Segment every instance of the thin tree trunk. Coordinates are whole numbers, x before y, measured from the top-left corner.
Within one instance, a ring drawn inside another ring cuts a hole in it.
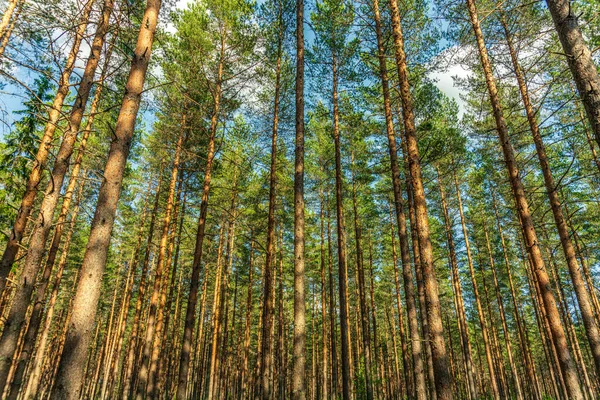
[[[219,236],[219,246],[217,254],[215,277],[215,284],[213,296],[212,313],[212,320],[213,324],[210,357],[209,366],[210,364],[209,374],[209,378],[208,394],[207,398],[212,399],[218,398],[215,392],[217,370],[218,350],[218,345],[220,333],[221,315],[221,299],[224,279],[222,255],[223,249],[223,245],[225,241],[224,230],[225,225],[222,224]]]
[[[62,113],[63,103],[70,90],[69,79],[73,71],[82,40],[88,26],[90,13],[95,0],[88,0],[85,5],[74,37],[74,41],[60,77],[57,92],[52,104],[33,166],[28,179],[19,210],[0,263],[0,293],[4,290],[6,279],[11,270],[19,249],[21,240],[25,231],[28,219],[33,208],[39,184],[42,178],[42,173],[45,168],[51,148],[58,121]]]
[[[261,348],[261,396],[263,400],[270,400],[273,390],[268,372],[272,369],[273,355],[271,337],[270,333],[273,328],[274,307],[273,276],[275,244],[275,209],[277,178],[277,146],[279,117],[280,89],[283,36],[283,5],[279,1],[278,21],[277,56],[275,71],[275,85],[271,150],[271,158],[269,182],[269,202],[267,228],[267,237],[265,261],[265,272],[263,278],[263,318]]]
[[[397,252],[395,238],[393,215],[393,209],[390,201],[390,226],[392,253],[392,259],[394,266],[394,277],[396,293],[396,304],[398,315],[398,322],[402,354],[403,364],[403,374],[406,392],[407,397],[414,398],[414,388],[412,380],[413,375],[410,372],[411,368],[410,357],[405,337],[405,331],[401,298],[401,293],[398,266]],[[396,343],[396,334],[395,327],[392,327],[392,332],[393,342]],[[395,343],[394,348],[394,356],[397,357],[397,347]],[[395,316],[390,322],[395,324]]]
[[[135,364],[138,356],[137,351],[139,339],[138,337],[141,329],[141,325],[142,313],[145,300],[146,287],[148,282],[148,271],[155,223],[158,212],[162,179],[163,166],[161,163],[161,169],[159,173],[154,203],[149,226],[145,255],[142,265],[142,269],[140,275],[140,280],[135,308],[134,318],[132,324],[132,329],[129,340],[129,348],[126,355],[124,365],[125,369],[125,373],[123,378],[122,395],[123,400],[127,400],[133,396],[133,384]]]
[[[13,14],[15,10],[24,0],[9,0],[6,8],[0,21],[0,39],[4,39],[6,35],[10,35],[8,31],[9,24],[11,21]],[[0,58],[2,57],[2,53],[0,53]]]
[[[97,204],[89,239],[80,273],[80,277],[73,303],[73,309],[64,345],[64,350],[58,370],[57,384],[53,392],[55,397],[67,399],[78,399],[82,381],[82,373],[91,336],[99,298],[103,274],[106,264],[107,253],[128,154],[131,146],[136,117],[138,112],[153,40],[161,4],[161,0],[148,0],[141,26],[123,101],[117,122],[103,176],[103,181],[99,191]]]
[[[295,128],[296,132],[295,143],[294,197],[294,321],[293,354],[292,395],[294,400],[304,400],[306,396],[305,375],[306,324],[305,311],[305,279],[304,248],[305,244],[304,233],[304,93],[304,0],[296,0],[296,76],[295,99]]]
[[[448,246],[449,258],[451,266],[451,275],[452,283],[455,299],[459,331],[465,364],[468,393],[471,399],[474,400],[478,398],[476,384],[474,374],[474,369],[469,331],[467,321],[462,290],[462,286],[459,273],[452,227],[447,205],[445,192],[440,173],[438,168],[436,167],[441,200]]]
[[[493,204],[496,221],[496,225],[501,241],[505,265],[511,293],[511,297],[514,313],[514,318],[516,322],[520,345],[523,353],[525,366],[526,368],[529,380],[534,383],[534,391],[535,395],[531,397],[537,399],[541,399],[541,391],[538,378],[535,372],[535,365],[532,358],[529,357],[530,353],[524,327],[519,312],[520,308],[517,302],[517,296],[512,277],[511,269],[502,226],[498,212],[497,202],[494,191],[492,192]]]
[[[158,359],[158,354],[153,354],[158,350],[159,346],[153,346],[157,319],[163,319],[159,315],[165,310],[160,310],[161,294],[162,288],[164,284],[163,280],[168,280],[168,274],[164,274],[165,269],[170,261],[166,256],[169,239],[169,232],[175,200],[177,183],[179,174],[181,156],[185,132],[183,128],[185,125],[185,113],[182,118],[183,120],[181,129],[177,140],[166,206],[157,258],[157,264],[153,289],[150,299],[150,307],[145,338],[143,346],[142,365],[139,374],[139,382],[136,394],[136,398],[140,400],[147,394],[148,397],[153,398],[155,394],[155,374],[151,373],[151,362],[155,370]]]
[[[369,318],[366,302],[365,283],[363,260],[363,252],[361,244],[361,228],[359,224],[354,165],[354,151],[352,151],[351,160],[352,158],[352,197],[354,224],[356,252],[356,260],[357,278],[359,297],[359,305],[362,334],[363,356],[366,396],[367,400],[373,400],[373,392],[371,372],[372,363],[370,337]]]
[[[495,264],[489,237],[487,226],[484,218],[483,225],[490,265],[492,272],[494,283],[494,287],[500,315],[507,353],[511,369],[511,373],[515,386],[517,397],[519,400],[523,399],[523,391],[521,385],[521,380],[513,356],[510,335],[510,331],[507,324],[506,315],[503,303]]]
[[[325,209],[323,189],[321,188],[319,192],[320,196],[320,268],[321,290],[321,307],[322,355],[321,398],[325,400],[329,399],[329,388],[328,379],[330,375],[328,351],[328,346],[327,310],[326,279],[326,266],[325,243]],[[333,329],[330,334],[334,334]],[[334,392],[332,388],[331,393]]]
[[[416,133],[406,58],[398,5],[396,0],[390,0],[395,53],[400,85],[400,90],[404,128],[404,133],[407,145],[410,173],[412,181],[416,221],[416,229],[419,240],[420,259],[425,291],[430,344],[432,355],[433,371],[435,379],[435,390],[438,400],[447,400],[452,399],[452,380],[449,370],[448,359],[443,334],[443,325],[438,291],[438,284],[435,275],[426,201],[421,174],[420,158]]]
[[[348,400],[351,398],[350,365],[350,332],[348,308],[346,250],[345,229],[343,211],[343,180],[341,160],[341,150],[339,126],[339,122],[337,61],[336,56],[334,52],[332,61],[333,69],[333,127],[335,151],[335,183],[338,252],[338,267],[340,310],[340,319],[342,359],[342,392],[344,400]]]
[[[106,54],[103,68],[91,106],[90,112],[78,150],[77,155],[71,173],[59,216],[55,224],[55,229],[43,272],[40,280],[37,284],[33,309],[29,320],[29,324],[25,334],[25,340],[13,382],[13,391],[19,389],[14,385],[19,383],[23,378],[26,366],[34,348],[39,328],[42,321],[43,303],[46,296],[46,291],[56,259],[61,241],[62,233],[65,226],[69,210],[79,175],[88,139],[91,133],[102,91],[102,85],[107,72],[115,40],[113,40]],[[41,259],[35,261],[41,263]]]
[[[240,392],[242,400],[243,399],[247,398],[247,385],[249,366],[249,358],[251,335],[250,337],[252,321],[251,321],[253,305],[252,301],[253,283],[254,255],[254,236],[251,230],[250,237],[250,246],[248,270],[248,284],[246,306],[245,327],[244,331],[243,354],[241,381],[241,388]]]
[[[452,170],[458,205],[459,212],[466,251],[471,281],[479,320],[489,373],[492,392],[494,398],[499,399],[501,395],[498,383],[498,377],[494,366],[492,350],[492,345],[482,304],[482,300],[478,288],[468,233],[463,207],[462,198],[456,172],[456,166],[452,160]]]
[[[213,94],[214,100],[210,129],[210,134],[207,151],[207,162],[205,168],[203,187],[198,224],[190,284],[190,289],[187,306],[178,377],[177,398],[186,398],[191,349],[192,351],[192,333],[194,325],[198,294],[199,282],[199,278],[202,267],[203,245],[204,240],[213,162],[215,154],[215,142],[221,103],[222,89],[222,84],[224,69],[224,62],[225,42],[223,37],[221,40],[220,57],[218,67],[215,89]]]
[[[466,0],[468,9],[477,43],[495,120],[513,193],[517,207],[532,266],[537,279],[548,318],[548,322],[557,350],[561,368],[569,394],[574,400],[583,398],[576,368],[572,360],[567,343],[564,329],[561,323],[559,313],[544,264],[525,192],[520,177],[504,116],[490,62],[478,18],[474,0]]]

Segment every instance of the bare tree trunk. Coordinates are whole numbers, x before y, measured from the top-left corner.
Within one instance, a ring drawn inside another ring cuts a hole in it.
[[[527,371],[528,379],[533,382],[534,396],[530,396],[536,399],[541,399],[541,391],[538,378],[535,369],[535,364],[530,356],[530,353],[527,339],[521,318],[519,312],[520,308],[518,304],[516,292],[512,277],[511,269],[509,260],[502,226],[498,212],[496,197],[494,192],[492,192],[493,204],[496,220],[496,225],[501,241],[504,260],[511,293],[511,297],[514,313],[514,318],[516,322],[521,350],[523,354],[525,366]]]
[[[348,309],[346,247],[344,219],[343,212],[343,178],[341,160],[341,150],[339,124],[337,61],[336,55],[334,53],[332,62],[333,68],[333,102],[334,106],[333,119],[333,125],[335,152],[335,182],[337,230],[338,242],[338,267],[340,310],[340,317],[342,360],[342,392],[344,400],[348,400],[351,398],[350,365],[350,331]]]
[[[398,266],[397,252],[395,239],[393,209],[391,202],[390,203],[390,226],[392,253],[392,258],[394,266],[394,277],[396,293],[396,304],[398,315],[398,321],[403,363],[403,374],[406,392],[406,396],[410,398],[414,397],[414,383],[411,381],[413,376],[410,372],[411,368],[410,357],[405,337],[405,330],[401,298],[401,293]],[[392,332],[393,342],[396,343],[396,333],[395,326],[391,326]],[[395,343],[394,348],[394,356],[397,357],[397,347]],[[389,322],[395,324],[395,317]],[[401,379],[399,375],[397,379]]]
[[[244,331],[243,352],[243,358],[242,365],[240,398],[244,399],[247,398],[247,389],[249,377],[248,373],[249,369],[249,358],[251,335],[250,337],[252,320],[251,322],[253,304],[252,302],[254,258],[254,236],[251,230],[250,237],[250,248],[248,269],[248,284],[246,306],[245,327]]]
[[[271,150],[271,158],[269,184],[269,202],[267,228],[267,237],[265,263],[265,270],[263,278],[263,318],[261,348],[261,396],[263,400],[270,400],[273,390],[269,376],[273,361],[273,352],[270,332],[272,331],[274,314],[273,271],[275,267],[273,261],[275,249],[275,216],[277,176],[277,149],[279,114],[281,69],[283,37],[283,4],[279,1],[278,22],[277,57],[275,71],[275,85]]]
[[[217,79],[213,95],[214,100],[207,154],[207,162],[205,168],[205,172],[196,239],[190,284],[190,289],[187,306],[178,377],[177,398],[187,398],[186,394],[190,360],[190,356],[192,348],[192,333],[194,325],[198,294],[199,282],[199,278],[202,267],[203,245],[205,234],[205,229],[208,207],[212,169],[215,153],[215,142],[221,103],[222,89],[222,84],[224,69],[224,62],[225,42],[223,37],[221,40],[220,56],[217,74]]]
[[[481,61],[484,73],[499,137],[503,151],[511,185],[517,208],[522,224],[523,231],[533,269],[537,279],[548,318],[548,321],[557,350],[561,367],[569,394],[574,400],[583,398],[576,368],[573,363],[568,347],[565,334],[547,273],[544,264],[525,192],[520,177],[509,135],[498,94],[482,32],[480,27],[474,0],[466,0],[474,32],[477,42]]]
[[[352,158],[352,197],[354,224],[356,252],[357,283],[359,295],[359,306],[362,334],[363,356],[366,396],[367,400],[373,400],[373,391],[371,371],[372,362],[370,336],[369,318],[366,301],[364,269],[363,262],[363,252],[361,242],[361,228],[359,224],[355,178],[354,165],[354,151],[352,151],[351,160]]]
[[[123,379],[122,392],[122,396],[123,400],[127,400],[133,396],[133,387],[134,371],[137,357],[138,339],[139,333],[141,329],[143,305],[146,300],[145,295],[148,278],[148,270],[151,250],[154,233],[154,227],[158,211],[162,179],[162,174],[163,164],[161,164],[161,169],[159,174],[152,214],[149,226],[145,255],[142,265],[140,276],[140,280],[135,308],[134,318],[132,324],[132,329],[129,340],[129,348],[126,355],[124,364],[125,372]]]
[[[332,396],[336,397],[339,392],[338,365],[336,332],[337,334],[336,325],[336,304],[334,292],[334,281],[332,269],[333,269],[333,256],[331,236],[331,226],[330,211],[328,201],[328,197],[326,200],[327,208],[326,212],[327,218],[328,265],[329,283],[329,302],[330,324],[330,329],[332,369],[332,391]]]
[[[487,324],[477,283],[475,270],[471,252],[470,243],[466,224],[466,220],[463,209],[462,199],[454,162],[452,162],[453,174],[454,183],[458,202],[458,206],[465,245],[471,281],[480,325],[487,363],[493,397],[496,399],[500,399],[500,392],[498,382],[498,377],[494,366],[491,341],[487,326]]]
[[[95,0],[88,0],[85,5],[75,34],[73,44],[64,66],[59,82],[58,89],[52,105],[31,172],[27,182],[25,190],[17,216],[0,263],[0,293],[4,290],[6,279],[16,258],[19,248],[36,196],[39,184],[42,178],[42,173],[45,168],[58,122],[61,115],[63,103],[70,90],[69,80],[74,68],[80,46],[87,28],[90,13]]]
[[[167,249],[169,242],[169,232],[175,201],[177,182],[179,174],[181,156],[185,132],[185,113],[183,117],[182,127],[177,140],[169,188],[165,213],[163,220],[162,232],[157,256],[154,285],[150,300],[150,308],[146,326],[146,333],[143,347],[142,364],[139,374],[139,382],[136,394],[136,398],[140,400],[147,394],[149,398],[154,398],[155,382],[155,375],[151,373],[151,362],[156,370],[157,357],[154,353],[158,350],[158,346],[153,346],[157,318],[162,319],[159,315],[165,310],[160,310],[160,296],[164,282],[162,280],[168,280],[168,274],[163,274],[166,267],[168,271],[168,265],[170,261],[166,256]]]
[[[305,311],[305,279],[304,248],[305,244],[304,235],[304,27],[304,0],[296,0],[296,76],[295,99],[296,112],[295,121],[296,134],[295,143],[294,199],[294,324],[293,357],[292,396],[294,400],[304,400],[306,396],[305,375],[306,324]]]
[[[0,48],[0,59],[2,58],[5,50],[9,42],[10,38],[18,20],[24,5],[25,0],[11,0],[6,10],[0,23],[0,37],[1,41]],[[6,22],[7,24],[10,20],[10,24],[7,28]],[[15,4],[16,6],[16,12],[15,9]]]
[[[329,392],[329,386],[328,379],[330,375],[328,348],[329,347],[327,321],[327,315],[326,272],[325,238],[325,209],[323,189],[319,189],[320,201],[320,213],[319,217],[320,223],[320,268],[321,290],[321,306],[322,360],[321,393],[321,399],[326,400],[329,398],[329,394],[334,392],[333,389]],[[330,334],[334,334],[333,329]]]
[[[515,386],[517,397],[519,400],[523,399],[523,391],[521,385],[521,380],[513,356],[510,335],[510,331],[507,324],[506,315],[500,291],[500,287],[493,255],[488,232],[487,226],[484,219],[483,224],[486,241],[487,250],[489,256],[490,268],[492,271],[494,282],[494,287],[500,315],[504,336],[506,348],[510,366],[511,366],[511,373]]]
[[[449,259],[451,266],[451,271],[452,283],[455,299],[459,332],[464,359],[467,382],[468,394],[472,400],[478,399],[478,397],[475,379],[470,338],[465,309],[461,283],[454,243],[453,230],[448,210],[445,192],[440,173],[438,168],[436,167],[438,178],[438,183],[444,216],[445,228],[448,245]]]
[[[574,14],[569,0],[545,0],[551,13],[557,33],[558,37],[562,45],[570,69],[586,111],[589,122],[597,142],[600,146],[600,78],[590,50],[585,41],[577,21],[578,17]]]
[[[404,133],[407,145],[410,173],[412,180],[414,202],[416,217],[416,229],[419,239],[420,258],[424,284],[427,308],[427,313],[436,393],[438,400],[447,400],[452,399],[452,379],[449,371],[448,358],[445,346],[437,280],[435,276],[427,208],[421,173],[420,159],[415,127],[413,110],[403,37],[397,0],[390,0],[396,61],[400,84],[400,91],[404,124]]]
[[[100,190],[89,239],[80,273],[80,277],[73,303],[73,310],[58,371],[57,384],[53,392],[55,397],[67,399],[78,399],[82,380],[82,374],[97,308],[110,239],[125,168],[132,140],[136,118],[139,107],[153,40],[161,4],[161,0],[148,0],[143,18],[129,76],[127,81],[125,94],[114,133],[115,137],[111,144]]]
[[[4,39],[5,35],[9,35],[8,31],[7,31],[12,18],[13,14],[15,10],[24,0],[9,0],[6,8],[0,21],[0,39]],[[0,59],[2,55],[0,52]]]
[[[103,68],[91,106],[90,112],[78,150],[75,162],[73,166],[59,216],[55,224],[55,229],[43,272],[40,280],[37,284],[35,297],[33,301],[33,309],[29,318],[29,324],[25,334],[24,343],[13,382],[13,392],[19,389],[16,385],[21,383],[27,363],[34,349],[36,339],[43,315],[43,303],[46,296],[46,291],[54,266],[61,241],[62,233],[64,228],[75,189],[81,169],[81,164],[83,160],[88,139],[91,133],[101,95],[103,82],[107,72],[115,40],[113,40],[106,54]],[[36,263],[42,263],[42,259],[36,259]]]

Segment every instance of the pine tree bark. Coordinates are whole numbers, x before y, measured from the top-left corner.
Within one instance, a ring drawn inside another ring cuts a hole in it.
[[[32,169],[29,176],[17,216],[0,262],[0,293],[4,290],[6,279],[11,270],[19,249],[21,240],[25,231],[28,220],[33,208],[39,185],[47,162],[58,121],[62,114],[63,103],[69,92],[70,88],[69,79],[73,71],[82,40],[88,26],[90,13],[95,0],[88,0],[85,5],[75,34],[73,44],[64,66],[59,82],[58,89],[50,110],[44,132],[42,136]]]
[[[148,0],[141,26],[123,101],[114,133],[115,137],[111,144],[100,190],[89,239],[80,273],[80,277],[73,303],[73,310],[58,371],[56,386],[53,391],[53,396],[70,400],[78,398],[83,378],[82,373],[91,336],[99,298],[103,274],[106,264],[108,248],[126,163],[132,141],[137,113],[139,109],[142,92],[161,4],[161,0]]]
[[[578,17],[574,14],[569,0],[546,0],[551,15],[560,41],[583,104],[591,127],[597,142],[600,146],[600,77],[589,47],[586,43],[577,21]]]
[[[402,393],[402,395],[406,394],[407,397],[414,397],[414,389],[413,374],[410,372],[412,368],[408,346],[406,342],[405,326],[404,322],[401,298],[400,280],[399,277],[397,251],[395,239],[395,232],[393,218],[394,211],[390,200],[390,233],[392,252],[392,259],[394,266],[394,280],[396,292],[396,304],[398,315],[398,321],[403,363],[403,371],[404,385],[403,390],[405,389],[407,393]],[[396,331],[394,326],[391,328],[392,332],[393,342],[396,343]],[[397,345],[394,343],[394,356],[397,357]],[[389,323],[395,323],[395,315]],[[397,379],[401,379],[399,375]]]
[[[14,299],[0,341],[0,387],[4,387],[9,368],[6,361],[11,360],[14,355],[18,356],[17,345],[18,338],[22,329],[27,330],[25,326],[27,309],[34,289],[37,275],[43,263],[46,241],[51,228],[55,210],[59,199],[63,182],[69,167],[69,163],[79,131],[80,126],[94,79],[95,72],[99,62],[112,11],[114,0],[105,0],[96,32],[93,40],[89,57],[78,89],[77,96],[68,121],[69,126],[60,146],[51,175],[30,240],[24,266],[16,288]],[[41,293],[37,298],[43,297],[51,274],[52,264],[45,269],[39,289]],[[34,305],[34,314],[41,313],[42,303],[37,301]],[[31,337],[24,339],[31,344],[35,337]],[[39,315],[34,319],[39,327]],[[29,358],[29,354],[24,354],[25,359]]]
[[[480,59],[483,69],[498,133],[504,156],[514,197],[522,224],[523,231],[533,269],[537,279],[548,318],[551,332],[557,348],[561,368],[569,394],[574,399],[582,399],[583,397],[576,368],[572,360],[566,339],[565,332],[560,320],[560,317],[549,279],[544,264],[525,192],[520,177],[503,112],[491,66],[480,25],[474,0],[466,0],[467,6],[478,47]]]
[[[452,380],[449,370],[448,360],[443,333],[443,325],[438,290],[438,285],[434,269],[427,208],[421,173],[421,169],[419,152],[414,121],[414,117],[403,37],[397,0],[390,0],[395,53],[400,85],[404,131],[407,146],[410,172],[412,179],[414,201],[416,216],[416,229],[419,239],[420,259],[425,291],[432,358],[436,395],[439,400],[447,400],[452,399]]]
[[[503,255],[511,296],[514,314],[514,318],[516,322],[520,345],[528,378],[533,384],[533,394],[532,398],[537,399],[541,399],[542,396],[538,378],[535,369],[535,364],[530,356],[530,351],[527,338],[521,317],[519,312],[520,308],[518,302],[515,286],[512,278],[511,265],[509,259],[504,235],[500,218],[498,211],[498,207],[495,193],[492,191],[493,206],[496,220],[496,227],[500,236]]]
[[[305,274],[304,251],[305,242],[304,233],[304,106],[304,0],[296,0],[296,53],[295,122],[296,134],[295,145],[294,196],[294,328],[293,353],[292,398],[296,400],[304,400],[306,396],[305,373],[306,326],[305,307]]]

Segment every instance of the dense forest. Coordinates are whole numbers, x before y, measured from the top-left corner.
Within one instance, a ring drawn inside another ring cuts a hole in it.
[[[0,6],[0,393],[2,399],[440,399],[597,399],[600,395],[600,7],[596,0],[1,0]]]

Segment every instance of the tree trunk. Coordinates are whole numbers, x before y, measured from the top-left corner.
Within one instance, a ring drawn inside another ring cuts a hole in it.
[[[217,74],[217,79],[213,95],[214,101],[210,129],[210,134],[207,151],[207,160],[205,168],[203,187],[198,224],[190,284],[190,290],[188,298],[179,368],[178,379],[177,398],[186,398],[190,358],[192,347],[192,333],[194,325],[198,294],[199,282],[199,278],[202,268],[203,246],[207,214],[213,163],[215,154],[215,142],[221,103],[222,89],[222,84],[224,69],[224,64],[225,42],[223,37],[221,40],[220,56]]]
[[[254,258],[254,236],[251,230],[250,237],[250,246],[248,270],[248,284],[246,306],[245,327],[244,332],[243,351],[243,355],[241,379],[241,388],[240,392],[242,400],[243,399],[247,398],[247,382],[249,377],[248,373],[249,369],[249,358],[251,335],[251,330],[252,320],[251,322],[253,304],[252,302]]]
[[[146,243],[145,257],[142,264],[142,269],[140,275],[140,280],[135,308],[134,318],[132,324],[132,329],[129,340],[129,348],[126,355],[124,364],[125,372],[123,380],[122,395],[123,400],[130,399],[133,395],[133,384],[135,364],[138,357],[137,351],[139,339],[138,338],[140,332],[143,307],[146,300],[145,295],[148,278],[148,270],[150,259],[150,255],[154,233],[154,227],[158,211],[162,179],[163,166],[161,163],[161,169],[159,173],[154,203],[149,226],[147,244]]]
[[[340,311],[341,344],[342,378],[343,400],[349,400],[351,395],[350,383],[350,343],[348,306],[347,283],[346,248],[344,219],[343,214],[343,177],[341,161],[341,148],[340,139],[339,124],[337,61],[335,53],[332,61],[333,69],[333,127],[335,151],[335,182],[336,208],[338,252],[338,267]]]
[[[452,399],[452,380],[449,370],[448,359],[443,334],[443,325],[438,290],[438,284],[435,275],[426,200],[421,174],[420,158],[416,133],[406,58],[398,5],[396,0],[390,0],[396,61],[399,76],[405,139],[407,144],[410,173],[412,180],[414,202],[416,217],[416,230],[418,235],[421,267],[423,276],[427,308],[427,313],[436,395],[439,400],[447,400]]]
[[[462,198],[456,172],[456,166],[452,160],[452,170],[457,198],[458,202],[458,206],[465,245],[471,281],[479,320],[489,373],[492,392],[494,399],[499,399],[501,394],[499,389],[498,378],[493,361],[492,346],[480,295],[476,279],[476,275],[471,251],[470,244],[463,207]]]
[[[354,151],[352,151],[351,160],[352,158],[352,197],[354,224],[356,251],[356,258],[357,280],[359,296],[359,305],[362,334],[363,355],[366,397],[367,400],[373,400],[373,392],[371,372],[372,361],[371,350],[370,337],[369,318],[366,301],[364,268],[363,263],[363,252],[361,242],[361,228],[359,224],[354,166]]]
[[[296,73],[295,104],[296,108],[295,123],[296,134],[295,143],[294,197],[294,329],[293,354],[292,396],[294,400],[304,400],[306,396],[305,375],[306,322],[305,317],[305,282],[304,247],[305,243],[304,236],[304,27],[304,0],[296,0]]]
[[[478,398],[476,383],[474,375],[474,369],[469,331],[465,309],[460,278],[453,234],[453,228],[450,218],[447,205],[445,192],[440,173],[438,168],[436,167],[441,200],[448,246],[449,258],[451,266],[451,276],[457,314],[459,333],[461,340],[461,345],[463,352],[467,382],[468,393],[471,400],[474,400]]]
[[[54,397],[69,399],[78,399],[82,380],[82,373],[91,336],[99,298],[103,274],[106,264],[107,254],[125,167],[132,141],[136,118],[139,108],[143,86],[151,52],[151,48],[157,23],[161,0],[148,0],[143,18],[129,76],[127,81],[125,94],[119,115],[105,168],[89,239],[80,273],[80,277],[73,303],[73,309],[57,376],[57,384],[53,392]]]
[[[2,58],[11,36],[14,29],[21,13],[25,0],[11,0],[5,13],[2,20],[0,28],[0,37],[1,41],[0,48],[0,59]],[[5,24],[5,20],[8,16],[7,22],[10,20],[10,25],[7,27]],[[15,12],[14,5],[16,2],[16,10]],[[14,15],[11,20],[11,15]]]
[[[0,21],[0,39],[4,39],[6,35],[10,35],[8,31],[9,24],[11,20],[16,8],[21,5],[24,0],[9,0],[7,6],[6,10],[5,10],[1,20]],[[2,58],[2,53],[0,53],[0,58]]]
[[[570,0],[546,0],[552,18],[569,66],[588,117],[592,130],[599,145],[600,145],[600,78],[590,50],[584,39],[583,35],[578,25],[577,16],[573,14]]]
[[[394,196],[394,205],[397,222],[401,256],[408,322],[411,341],[411,352],[413,363],[412,373],[414,384],[414,394],[411,390],[410,395],[419,400],[424,400],[427,394],[426,389],[424,369],[421,346],[421,340],[418,328],[417,310],[414,296],[415,292],[411,268],[409,248],[406,226],[406,219],[403,208],[402,194],[399,165],[397,155],[396,139],[394,129],[388,79],[385,56],[385,51],[381,29],[380,13],[378,0],[373,0],[373,6],[377,40],[379,65],[382,84],[387,136]],[[399,316],[402,313],[399,308]]]
[[[493,276],[495,293],[500,315],[507,353],[511,369],[511,373],[514,383],[518,400],[523,400],[523,391],[521,385],[521,380],[513,356],[510,335],[510,331],[507,324],[506,315],[503,303],[495,264],[489,237],[487,226],[484,218],[483,225],[491,271]]]
[[[265,270],[263,281],[263,315],[261,350],[261,396],[263,400],[270,400],[273,389],[270,384],[269,373],[273,363],[273,355],[271,337],[270,333],[273,327],[274,309],[273,276],[275,244],[275,216],[277,176],[277,147],[279,118],[280,86],[283,32],[283,5],[279,1],[277,56],[275,72],[275,85],[271,150],[271,158],[269,182],[269,202],[267,228],[267,237],[265,261]]]
[[[158,315],[164,311],[160,309],[161,293],[164,284],[163,280],[168,280],[168,274],[163,273],[170,261],[166,256],[167,249],[169,242],[169,232],[175,200],[177,183],[179,174],[181,156],[185,133],[185,113],[182,118],[183,120],[181,129],[177,140],[166,206],[156,264],[155,277],[153,289],[150,299],[150,306],[149,313],[146,325],[146,333],[143,346],[142,363],[139,375],[139,382],[136,394],[136,398],[140,400],[147,394],[148,397],[153,398],[155,394],[155,375],[150,372],[151,367],[150,363],[154,364],[154,370],[158,361],[158,355],[153,353],[159,349],[153,345],[156,326],[156,320],[162,318]]]
[[[544,144],[538,126],[535,112],[529,96],[524,74],[520,66],[512,41],[504,15],[502,15],[501,20],[509,50],[515,75],[517,79],[521,96],[534,142],[536,147],[537,154],[544,178],[545,185],[555,223],[566,260],[569,272],[582,316],[595,365],[597,374],[600,375],[600,335],[594,314],[593,306],[578,264],[574,247],[570,238],[568,226],[564,217],[560,200],[558,196],[557,189],[549,164]],[[598,93],[597,101],[598,105],[597,113],[599,114],[595,124],[600,124],[600,93]],[[600,90],[600,80],[597,79],[597,90]],[[600,133],[600,128],[596,131]]]
[[[89,16],[95,0],[88,0],[85,5],[74,37],[74,41],[59,80],[58,90],[52,104],[33,166],[28,179],[19,210],[0,263],[0,293],[4,290],[6,279],[16,258],[25,229],[31,212],[33,208],[39,184],[42,178],[42,173],[45,168],[58,122],[62,114],[62,107],[65,99],[69,93],[70,89],[69,79],[73,71],[81,43],[89,22]]]
[[[522,227],[533,269],[537,279],[548,318],[549,324],[559,357],[560,364],[569,394],[574,400],[583,398],[576,368],[572,360],[568,347],[565,334],[547,273],[544,264],[525,192],[520,177],[509,135],[498,94],[482,32],[480,27],[474,0],[466,0],[476,40],[489,94],[498,133],[504,155],[504,159],[508,170],[509,178],[520,218],[522,223]]]

